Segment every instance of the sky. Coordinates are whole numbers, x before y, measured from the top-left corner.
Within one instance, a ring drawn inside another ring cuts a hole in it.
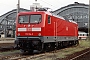
[[[52,11],[56,10],[62,7],[66,6],[70,4],[73,4],[75,2],[84,3],[85,4],[89,4],[89,0],[37,0],[38,4],[39,2],[41,6],[42,4],[43,7],[47,7],[51,8]],[[10,11],[17,8],[17,6],[18,0],[1,0],[0,3],[0,15],[2,15],[8,12],[9,11]],[[31,5],[36,2],[34,1],[36,0],[20,0],[20,7],[26,9],[30,9],[30,5]]]

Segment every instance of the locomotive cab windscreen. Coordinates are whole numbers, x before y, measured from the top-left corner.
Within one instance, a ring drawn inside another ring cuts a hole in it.
[[[35,14],[33,15],[23,15],[19,16],[19,20],[17,21],[21,24],[22,23],[30,23],[28,22],[32,23],[36,23],[36,24],[41,22],[41,17],[42,19],[41,14]]]

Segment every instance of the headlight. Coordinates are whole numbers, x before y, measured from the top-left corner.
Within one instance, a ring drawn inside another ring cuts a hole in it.
[[[18,36],[20,36],[20,33],[18,33]]]
[[[38,36],[41,36],[41,33],[38,33]]]

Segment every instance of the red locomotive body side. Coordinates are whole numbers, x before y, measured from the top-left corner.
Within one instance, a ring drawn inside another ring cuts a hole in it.
[[[45,32],[48,32],[44,34],[46,35],[44,36],[76,36],[77,38],[78,34],[78,29],[77,24],[70,22],[67,21],[53,16],[51,16],[51,23],[49,25],[46,18],[45,28]]]
[[[45,29],[43,33],[44,33],[44,38],[45,36],[44,41],[45,42],[49,42],[62,41],[71,41],[72,39],[72,41],[76,39],[77,41],[78,35],[78,25],[74,22],[70,22],[58,17],[51,15],[46,14],[45,27],[44,26]],[[50,23],[48,23],[48,16],[50,16]]]

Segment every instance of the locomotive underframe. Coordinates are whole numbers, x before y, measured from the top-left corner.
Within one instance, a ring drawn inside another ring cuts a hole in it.
[[[35,37],[17,37],[15,41],[16,47],[17,48],[25,51],[26,52],[27,51],[32,52],[34,50],[42,51],[43,50],[52,50],[56,48],[56,49],[59,48],[65,47],[78,44],[78,39],[76,37],[54,37],[50,38],[52,37],[46,37],[39,36]],[[60,38],[60,40],[58,39]],[[61,38],[62,38],[62,39],[61,40]]]
[[[42,45],[40,38],[41,37],[17,37],[16,41],[15,39],[15,44],[18,46],[15,46],[19,49],[28,50],[40,50],[40,46]]]

